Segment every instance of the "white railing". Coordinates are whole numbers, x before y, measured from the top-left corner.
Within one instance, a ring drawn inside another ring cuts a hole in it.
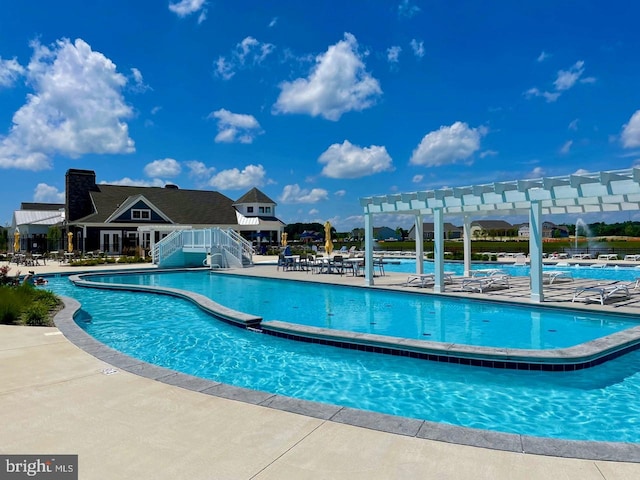
[[[233,264],[238,267],[242,267],[246,264],[252,264],[253,247],[250,242],[246,240],[233,229],[210,228],[212,229],[194,229],[174,231],[155,245],[154,252],[154,263],[160,264],[174,254],[185,249],[200,249],[210,255],[222,255],[224,262],[223,268]]]
[[[159,242],[155,244],[153,252],[153,260],[154,264],[159,264],[161,260],[169,257],[177,251],[181,250],[183,246],[183,240],[182,231],[172,231]]]

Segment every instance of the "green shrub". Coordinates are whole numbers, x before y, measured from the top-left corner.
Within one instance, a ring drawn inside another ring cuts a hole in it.
[[[17,291],[19,289],[6,286],[0,286],[0,324],[16,324],[20,316],[23,303]]]
[[[50,325],[49,318],[49,309],[45,303],[36,301],[28,305],[24,308],[20,318],[20,324],[31,326],[46,326]]]
[[[17,287],[4,286],[0,286],[0,324],[8,324],[13,325],[17,324],[32,325],[53,325],[50,320],[51,314],[60,304],[59,299],[51,292],[46,290],[38,289],[29,284],[24,284]]]

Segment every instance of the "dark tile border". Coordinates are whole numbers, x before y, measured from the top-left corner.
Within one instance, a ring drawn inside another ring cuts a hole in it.
[[[384,414],[291,398],[210,381],[143,362],[116,351],[95,340],[75,323],[74,316],[80,308],[80,303],[70,297],[62,297],[66,307],[55,316],[55,324],[70,342],[94,356],[122,370],[156,381],[202,393],[320,419],[404,436],[504,451],[570,458],[640,463],[640,444],[607,442],[572,441],[528,436],[475,429]]]
[[[83,277],[110,275],[114,272],[101,273],[87,273],[71,275],[68,279],[80,287],[138,291],[177,296],[191,301],[203,310],[223,321],[240,327],[260,330],[265,333],[287,339],[376,353],[416,358],[425,360],[502,369],[539,370],[562,372],[579,370],[596,366],[640,347],[640,326],[632,328],[568,348],[541,350],[485,347],[411,339],[405,339],[307,326],[278,321],[262,322],[262,318],[230,309],[215,302],[203,295],[175,288],[141,285],[95,282]],[[542,307],[554,310],[568,310],[551,307]],[[525,308],[521,304],[512,304],[519,308]],[[402,295],[412,295],[405,292],[396,292]],[[363,288],[356,286],[346,286],[346,288]],[[136,271],[127,274],[140,274]]]

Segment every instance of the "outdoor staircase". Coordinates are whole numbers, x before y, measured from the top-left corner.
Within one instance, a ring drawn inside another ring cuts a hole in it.
[[[153,251],[153,263],[162,268],[197,267],[206,266],[212,268],[245,268],[253,265],[253,248],[250,242],[245,239],[233,229],[224,229],[216,227],[208,229],[197,229],[177,230],[172,232],[155,245]]]

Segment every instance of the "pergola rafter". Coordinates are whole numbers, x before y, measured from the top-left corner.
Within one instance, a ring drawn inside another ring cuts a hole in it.
[[[373,214],[402,214],[413,215],[418,223],[425,216],[433,216],[436,239],[442,235],[442,217],[447,216],[463,216],[466,233],[471,218],[480,216],[529,214],[531,227],[530,252],[532,271],[532,301],[542,301],[542,263],[541,216],[567,214],[576,215],[603,212],[616,212],[640,210],[640,167],[625,170],[575,174],[565,176],[518,180],[471,186],[446,188],[414,192],[360,198],[360,205],[364,208],[368,267],[365,272],[366,284],[373,285],[372,254]],[[444,291],[444,276],[437,274],[442,271],[443,257],[436,255],[436,281],[435,292]],[[465,244],[465,274],[468,273],[470,245]],[[422,273],[422,262],[417,261],[418,273]],[[466,234],[463,241],[471,242]]]

